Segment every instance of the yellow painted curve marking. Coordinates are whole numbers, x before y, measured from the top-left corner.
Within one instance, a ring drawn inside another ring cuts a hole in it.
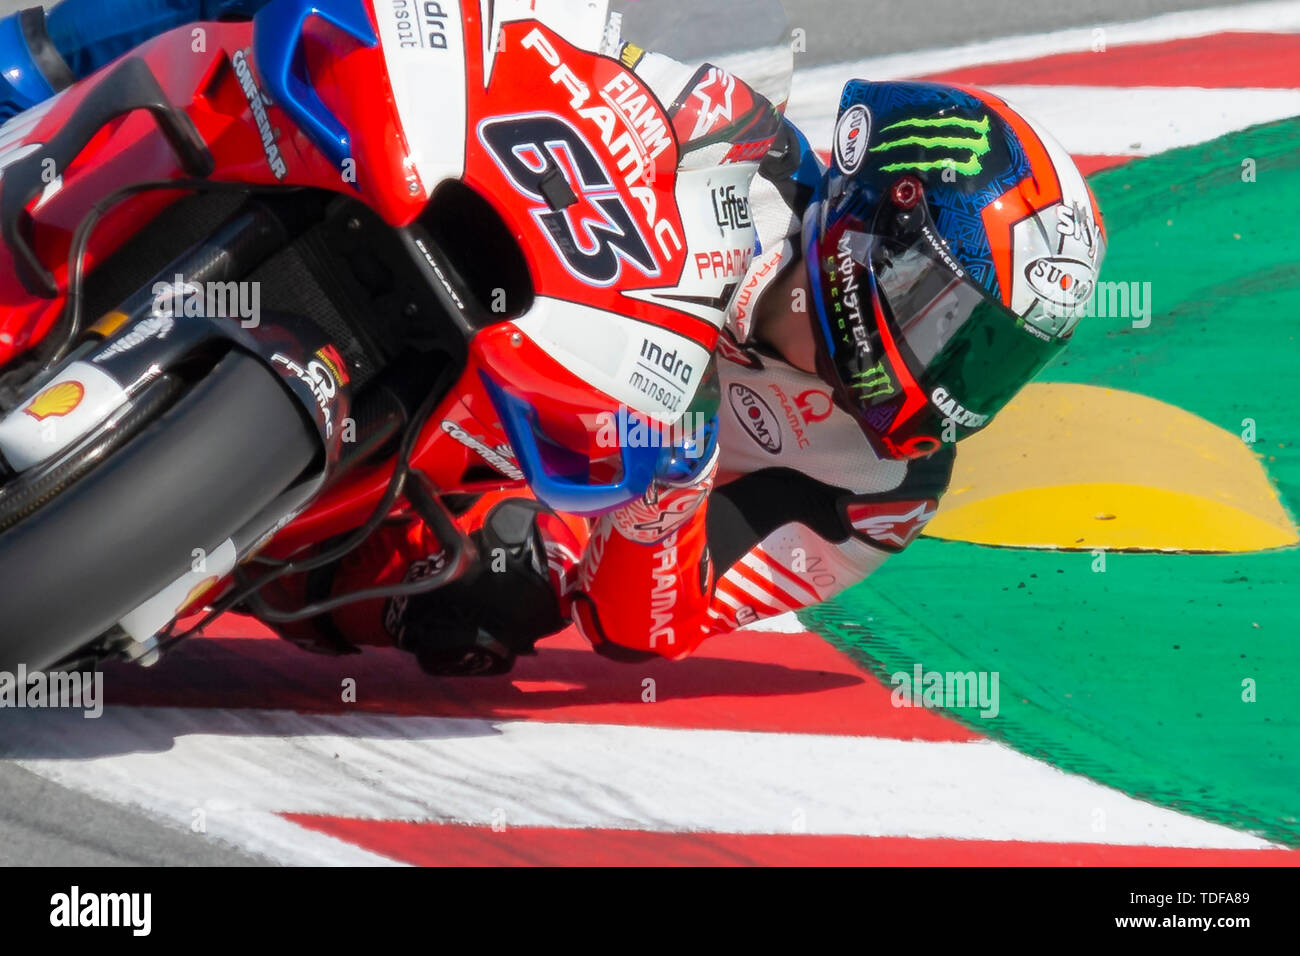
[[[982,432],[959,444],[951,487],[925,532],[932,537],[1017,547],[1245,552],[1295,545],[1300,539],[1260,462],[1241,438],[1181,409],[1137,393],[1084,385],[1031,384]]]

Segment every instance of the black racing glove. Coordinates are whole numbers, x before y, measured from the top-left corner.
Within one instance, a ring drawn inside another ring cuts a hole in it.
[[[475,567],[463,577],[436,591],[410,598],[405,607],[405,626],[401,647],[413,653],[423,670],[437,676],[490,676],[509,672],[519,654],[533,654],[535,641],[562,629],[568,624],[551,584],[543,538],[537,525],[538,503],[527,499],[506,499],[490,511],[482,528],[471,535],[479,553]]]

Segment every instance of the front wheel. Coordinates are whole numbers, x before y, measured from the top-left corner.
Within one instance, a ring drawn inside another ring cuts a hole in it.
[[[269,368],[248,354],[231,352],[172,406],[104,460],[79,471],[74,481],[24,511],[23,516],[0,534],[0,670],[12,671],[20,662],[33,670],[50,666],[102,635],[126,615],[189,570],[195,553],[208,554],[258,516],[311,466],[321,450],[318,436],[298,404]]]

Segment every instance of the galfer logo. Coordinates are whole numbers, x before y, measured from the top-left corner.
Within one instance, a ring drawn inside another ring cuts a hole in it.
[[[835,133],[835,148],[837,164],[845,174],[852,175],[859,170],[865,158],[871,131],[871,114],[864,105],[854,105],[842,115],[837,125]]]
[[[778,421],[770,406],[755,392],[742,384],[734,383],[729,386],[729,399],[732,410],[740,423],[761,448],[774,456],[780,453],[782,446],[781,434]]]
[[[1034,293],[1053,306],[1064,309],[1072,309],[1087,301],[1093,290],[1093,269],[1090,264],[1076,259],[1064,257],[1040,257],[1032,261],[1025,267],[1024,274]]]

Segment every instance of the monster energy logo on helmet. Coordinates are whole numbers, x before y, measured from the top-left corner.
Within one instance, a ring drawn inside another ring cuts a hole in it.
[[[988,114],[977,120],[954,117],[922,118],[906,119],[880,129],[882,135],[896,130],[901,135],[871,147],[869,152],[882,153],[911,146],[920,147],[927,154],[932,150],[950,150],[956,155],[933,159],[924,158],[913,161],[894,161],[880,167],[881,172],[910,171],[925,172],[937,169],[951,169],[962,176],[974,176],[983,170],[980,158],[991,150],[988,135],[990,127]]]
[[[878,362],[872,367],[856,372],[849,381],[849,387],[857,396],[859,400],[866,401],[878,398],[891,396],[896,389],[888,373],[883,369],[883,362]]]

